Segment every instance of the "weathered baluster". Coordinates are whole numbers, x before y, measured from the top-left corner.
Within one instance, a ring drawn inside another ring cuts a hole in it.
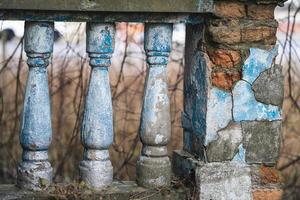
[[[50,104],[48,83],[47,72],[47,68],[53,48],[54,24],[50,22],[25,22],[25,49],[28,58],[27,63],[29,67],[29,73],[27,82],[21,126],[20,140],[23,150],[22,161],[19,166],[17,171],[18,171],[17,183],[19,187],[35,190],[39,190],[42,189],[52,182],[52,167],[48,160],[48,148],[50,144],[52,135],[51,122]]]
[[[81,179],[95,189],[100,189],[112,182],[113,174],[113,170],[109,156],[108,148],[113,143],[113,129],[112,106],[111,92],[109,82],[108,68],[111,64],[111,57],[113,52],[115,29],[113,24],[88,23],[86,32],[87,34],[87,51],[89,54],[90,60],[90,64],[92,68],[86,101],[81,133],[81,140],[84,147],[84,157],[80,164],[80,173]]]
[[[170,112],[170,106],[168,94],[167,77],[167,72],[166,67],[171,49],[172,35],[172,24],[145,24],[145,49],[147,57],[147,62],[149,66],[146,81],[146,85],[145,89],[140,132],[140,137],[143,144],[142,154],[139,159],[137,165],[137,176],[138,184],[145,187],[149,187],[164,186],[170,184],[171,174],[171,165],[167,153],[167,144],[170,138],[171,131]]]

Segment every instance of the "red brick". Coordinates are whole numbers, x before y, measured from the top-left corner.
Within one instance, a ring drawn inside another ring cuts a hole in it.
[[[276,189],[257,189],[253,190],[253,200],[281,200],[281,199],[283,192],[282,190]]]
[[[210,59],[215,66],[227,68],[231,68],[241,63],[241,56],[239,51],[228,50],[224,49],[208,49],[207,52],[210,58]]]
[[[234,71],[232,72],[221,71],[217,72],[212,72],[211,75],[211,80],[213,85],[221,89],[227,90],[231,90],[235,82],[241,79],[241,75],[240,72]]]
[[[278,170],[273,167],[269,167],[261,166],[259,170],[260,176],[260,180],[261,184],[274,184],[282,182],[281,178],[280,173]]]

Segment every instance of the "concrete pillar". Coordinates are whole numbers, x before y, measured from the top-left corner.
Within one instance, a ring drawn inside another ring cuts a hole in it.
[[[49,59],[53,50],[54,23],[48,22],[25,22],[25,33],[24,37],[25,43],[25,51],[28,58],[27,63],[29,67],[29,72],[26,89],[23,111],[21,125],[20,140],[23,150],[22,161],[19,166],[17,172],[17,185],[22,188],[36,190],[40,190],[48,186],[52,180],[52,167],[48,160],[48,148],[50,144],[52,135],[50,105],[49,93],[47,75],[47,67],[49,63]]]
[[[109,156],[108,148],[113,143],[113,127],[112,102],[111,91],[109,83],[109,79],[108,68],[111,64],[111,58],[114,47],[114,43],[115,29],[114,24],[88,23],[86,31],[87,35],[87,52],[89,53],[90,61],[90,65],[92,68],[89,85],[88,92],[86,99],[84,114],[81,132],[81,140],[84,147],[84,154],[83,159],[80,163],[80,178],[94,189],[101,189],[111,183],[113,178],[113,168]]]
[[[166,67],[172,43],[172,24],[145,24],[145,48],[147,59],[148,67],[142,112],[140,136],[143,146],[141,155],[137,163],[137,181],[140,186],[148,187],[165,186],[170,184],[171,178],[171,166],[167,151],[167,144],[170,138],[171,132],[170,109],[170,104],[168,95],[167,76],[167,72]]]

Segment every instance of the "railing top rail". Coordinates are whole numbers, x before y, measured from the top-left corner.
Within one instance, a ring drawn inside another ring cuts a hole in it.
[[[196,13],[211,12],[213,8],[213,0],[53,0],[49,1],[41,0],[2,0],[0,3],[0,9],[27,10],[37,10],[44,11],[48,10],[57,11],[83,11],[112,12],[155,12],[178,13]]]
[[[15,20],[38,21],[81,21],[86,22],[90,21],[107,22],[143,22],[186,23],[198,23],[203,21],[201,14],[206,13],[213,13],[214,7],[213,0],[53,0],[49,1],[39,0],[2,0],[0,3],[0,20]]]

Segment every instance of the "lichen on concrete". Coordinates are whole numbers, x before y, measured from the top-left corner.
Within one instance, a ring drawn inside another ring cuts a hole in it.
[[[273,122],[265,121],[242,121],[242,128],[244,136],[243,143],[244,148],[245,146],[246,152],[246,161],[248,164],[259,163],[257,164],[275,165],[279,155],[280,149],[281,127],[281,121],[271,121]]]

